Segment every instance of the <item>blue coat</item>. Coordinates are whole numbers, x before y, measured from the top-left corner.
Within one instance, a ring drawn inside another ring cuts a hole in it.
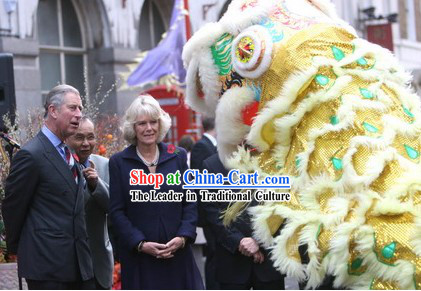
[[[132,145],[121,152],[112,156],[109,162],[110,176],[110,215],[119,240],[121,265],[122,289],[204,289],[200,274],[196,265],[189,242],[194,242],[196,234],[197,210],[196,203],[186,203],[184,197],[183,202],[131,202],[130,190],[140,190],[145,193],[153,190],[153,186],[145,185],[129,185],[130,171],[134,169],[142,169],[145,173],[149,173],[148,169],[136,154],[136,147]],[[159,259],[144,253],[138,254],[135,250],[139,242],[143,240],[161,243],[166,243],[177,236],[183,236],[188,239],[185,247],[177,251],[171,259]],[[160,155],[156,171],[163,174],[165,179],[168,173],[174,173],[179,169],[182,175],[187,168],[187,156],[185,150],[177,147],[176,153],[169,154],[166,143],[158,144]],[[165,181],[157,192],[168,192],[172,189],[176,192],[184,192],[181,185],[167,185]]]

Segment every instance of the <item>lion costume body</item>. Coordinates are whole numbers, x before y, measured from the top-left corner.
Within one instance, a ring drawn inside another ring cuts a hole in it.
[[[183,56],[187,69],[187,101],[194,110],[215,115],[219,154],[225,166],[247,172],[258,171],[260,175],[290,175],[292,200],[285,203],[268,202],[250,209],[256,236],[260,243],[271,250],[271,258],[278,270],[307,283],[308,288],[318,287],[327,273],[335,276],[334,286],[361,289],[421,289],[421,179],[420,154],[421,110],[419,97],[409,90],[410,75],[406,74],[389,51],[359,38],[353,29],[337,17],[329,1],[281,0],[234,0],[220,22],[209,24],[196,33],[184,48]],[[298,245],[308,245],[309,264],[302,265]],[[239,146],[244,140],[256,150],[251,151]],[[280,235],[273,236],[282,224]]]

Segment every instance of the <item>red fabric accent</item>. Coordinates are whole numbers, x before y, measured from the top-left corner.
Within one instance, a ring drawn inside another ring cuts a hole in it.
[[[243,108],[242,113],[242,120],[243,124],[250,126],[251,126],[253,122],[253,118],[257,115],[258,110],[259,102],[255,101],[252,103],[251,103]]]
[[[67,164],[70,165],[70,162],[71,154],[67,146],[64,147],[64,148]],[[76,162],[75,162],[71,169],[73,175],[76,181],[77,175],[78,177],[76,166],[77,168]]]
[[[76,155],[78,154],[73,153],[75,154],[72,154],[74,159],[79,163],[79,161],[80,161],[78,156]]]

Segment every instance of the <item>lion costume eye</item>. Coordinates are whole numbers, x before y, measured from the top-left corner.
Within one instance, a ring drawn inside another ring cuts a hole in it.
[[[263,27],[259,25],[255,25],[248,28],[234,39],[232,48],[232,57],[234,70],[244,77],[255,79],[261,76],[269,68],[272,57],[272,49],[273,45],[272,38],[267,30]]]

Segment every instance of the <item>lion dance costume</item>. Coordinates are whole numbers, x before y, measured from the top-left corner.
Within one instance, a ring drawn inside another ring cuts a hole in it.
[[[280,0],[234,0],[219,23],[209,23],[195,34],[185,47],[183,57],[187,70],[187,101],[194,110],[215,115],[219,154],[225,166],[247,172],[258,171],[260,175],[290,175],[292,183],[290,202],[267,202],[250,209],[255,233],[260,243],[271,250],[271,258],[278,270],[307,283],[308,288],[317,287],[328,273],[335,276],[334,286],[361,289],[421,289],[421,182],[420,149],[421,114],[419,97],[408,88],[410,79],[389,51],[357,37],[353,29],[337,17],[330,1]],[[302,265],[298,245],[307,245],[309,263]],[[243,142],[252,146],[253,150],[238,145]],[[281,233],[275,233],[282,224]]]

